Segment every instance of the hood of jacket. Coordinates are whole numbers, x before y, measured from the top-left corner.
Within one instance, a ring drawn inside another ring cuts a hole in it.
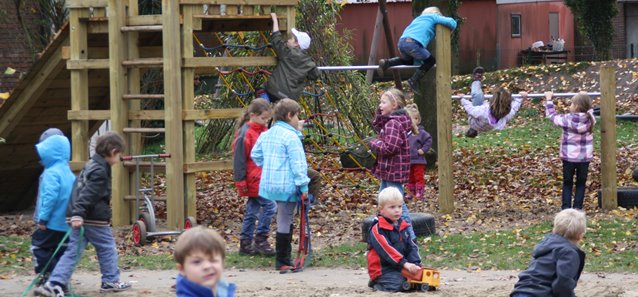
[[[532,254],[534,258],[538,258],[553,252],[555,249],[563,247],[571,247],[578,250],[578,247],[572,243],[572,242],[561,236],[556,234],[549,234],[539,242],[533,250]]]
[[[588,113],[584,112],[580,112],[576,113],[570,113],[566,120],[568,120],[566,130],[570,132],[581,134],[587,132],[592,124],[591,120]]]
[[[36,145],[36,149],[38,153],[45,168],[49,168],[58,162],[68,162],[70,159],[70,143],[68,139],[64,136],[54,135],[47,138],[42,142]]]
[[[388,115],[384,116],[383,115],[379,116],[379,120],[374,123],[378,128],[379,130],[383,128],[388,121],[392,120],[396,120],[400,124],[401,130],[407,132],[411,131],[412,127],[412,123],[410,117],[405,109],[397,109]]]

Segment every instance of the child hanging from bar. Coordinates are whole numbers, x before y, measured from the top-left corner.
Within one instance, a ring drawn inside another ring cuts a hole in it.
[[[433,6],[423,10],[421,16],[415,18],[406,28],[400,38],[397,45],[400,53],[400,57],[395,57],[388,59],[383,59],[379,60],[379,74],[383,77],[383,72],[392,66],[401,65],[412,65],[416,59],[421,65],[412,76],[408,80],[409,85],[415,94],[420,94],[418,87],[418,83],[428,70],[435,65],[435,57],[426,49],[431,40],[435,38],[436,31],[435,29],[437,24],[441,24],[453,30],[457,27],[457,23],[453,18],[442,16],[441,12],[438,8]]]
[[[274,103],[284,98],[289,98],[297,101],[301,95],[304,89],[307,80],[315,80],[319,78],[320,73],[313,60],[306,52],[310,45],[311,39],[309,35],[305,32],[299,31],[295,28],[291,29],[291,36],[285,43],[280,31],[276,13],[271,13],[273,24],[271,40],[271,44],[277,55],[277,64],[266,84],[266,93],[260,96]]]
[[[474,138],[480,133],[492,130],[501,130],[505,128],[507,122],[515,116],[523,101],[527,96],[527,92],[520,92],[518,96],[513,99],[511,93],[506,89],[502,88],[498,88],[494,94],[490,102],[484,102],[480,105],[476,106],[467,99],[462,98],[461,103],[468,115],[468,120],[470,128],[466,133],[466,137]]]

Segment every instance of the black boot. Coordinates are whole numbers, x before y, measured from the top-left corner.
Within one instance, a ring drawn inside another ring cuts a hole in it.
[[[384,77],[384,71],[385,71],[390,67],[398,65],[402,65],[406,63],[398,57],[393,57],[395,58],[385,59],[380,59],[379,62],[379,67],[377,68],[377,72],[380,77]]]
[[[253,247],[253,241],[249,239],[243,239],[245,240],[240,240],[240,244],[239,253],[241,255],[251,255],[255,254],[255,251]]]
[[[268,256],[272,256],[275,255],[275,251],[273,250],[268,242],[268,235],[267,233],[265,234],[257,234],[255,237],[255,252],[264,255]]]
[[[291,253],[292,249],[291,245],[292,235],[291,233],[286,234],[277,232],[276,235],[276,270],[280,271],[280,273],[286,273],[291,272],[294,268],[291,261]]]
[[[432,55],[429,58],[423,61],[423,63],[408,80],[409,85],[415,94],[420,95],[421,95],[419,88],[419,82],[423,77],[426,73],[428,71],[435,65],[435,59]]]

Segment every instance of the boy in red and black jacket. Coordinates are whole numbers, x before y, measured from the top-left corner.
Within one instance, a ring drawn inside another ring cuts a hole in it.
[[[401,274],[401,270],[405,269],[414,274],[420,270],[421,260],[418,251],[418,247],[410,238],[407,228],[410,225],[401,219],[403,198],[398,188],[388,187],[381,191],[378,198],[379,212],[378,221],[371,227],[370,234],[368,238],[368,253],[367,257],[368,267],[368,272],[371,280],[370,285],[374,290],[392,292],[397,292],[401,290],[401,285],[406,279]]]

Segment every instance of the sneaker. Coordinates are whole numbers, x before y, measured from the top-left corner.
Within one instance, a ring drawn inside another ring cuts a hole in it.
[[[385,69],[386,71],[389,67],[389,63],[388,60],[384,59],[380,59],[378,64],[377,73],[380,77],[383,77],[384,75]]]
[[[131,288],[132,287],[130,283],[125,282],[121,282],[117,281],[119,282],[114,282],[110,283],[102,282],[102,284],[100,290],[101,293],[108,292],[118,292],[127,290]]]
[[[46,282],[45,284],[41,286],[36,288],[33,292],[35,296],[56,297],[65,297],[65,287],[63,286],[54,284],[50,282]]]

